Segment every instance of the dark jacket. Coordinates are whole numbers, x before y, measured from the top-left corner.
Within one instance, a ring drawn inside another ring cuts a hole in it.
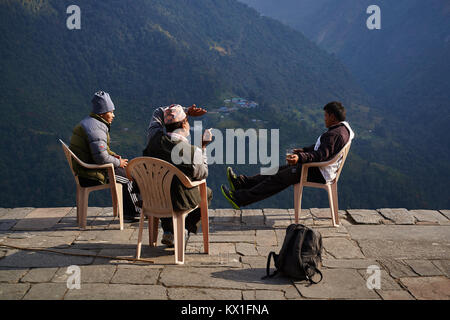
[[[300,163],[319,162],[328,161],[340,151],[346,145],[350,138],[350,132],[342,122],[338,124],[329,128],[328,131],[323,134],[319,137],[320,145],[317,150],[314,150],[317,143],[308,147],[303,148],[303,152],[298,153]]]
[[[81,161],[90,164],[100,164],[113,163],[115,167],[120,167],[120,160],[114,157],[115,153],[110,150],[110,138],[109,134],[110,128],[110,124],[96,114],[92,114],[84,119],[74,128],[70,143],[70,148]],[[106,170],[98,170],[86,169],[82,167],[75,161],[73,161],[73,168],[75,173],[80,177],[97,181],[103,184],[107,182],[107,175]]]
[[[344,146],[352,139],[354,138],[354,133],[350,126],[347,122],[343,121],[329,128],[328,131],[321,135],[318,139],[315,145],[303,148],[303,152],[297,153],[299,157],[299,163],[318,162],[322,162],[330,160],[341,151]],[[342,163],[342,157],[332,164],[324,167],[320,167],[319,169],[325,181],[330,182],[336,178],[338,169],[339,169]]]
[[[181,140],[174,140],[166,134],[163,123],[163,114],[164,108],[158,108],[154,113],[148,131],[148,143],[142,155],[157,158],[173,164],[193,181],[205,179],[208,175],[208,171],[205,152],[200,150],[199,148]],[[175,210],[185,210],[193,208],[200,204],[201,199],[198,187],[190,188],[186,188],[177,177],[174,176],[171,187],[171,193],[172,203]],[[183,157],[183,150],[189,150],[190,163],[174,164],[171,158],[172,149],[178,145],[180,148],[180,157]],[[194,162],[194,157],[198,158]],[[197,160],[200,155],[200,161]]]

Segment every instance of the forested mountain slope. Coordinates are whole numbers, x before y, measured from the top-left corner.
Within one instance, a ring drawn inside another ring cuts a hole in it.
[[[101,89],[110,93],[117,107],[116,117],[111,133],[113,150],[129,158],[140,156],[145,143],[145,130],[155,107],[172,103],[187,105],[195,103],[208,109],[210,114],[203,117],[204,127],[229,128],[280,128],[281,150],[288,144],[312,144],[323,130],[322,106],[332,100],[342,100],[349,110],[349,119],[358,135],[342,177],[341,207],[373,207],[377,206],[432,207],[441,204],[432,192],[416,187],[401,161],[411,152],[392,138],[392,126],[386,125],[382,113],[370,106],[370,100],[341,63],[298,32],[274,20],[261,16],[254,10],[234,0],[156,0],[112,1],[0,0],[0,55],[1,59],[0,106],[2,113],[0,151],[3,157],[0,168],[3,191],[0,197],[1,206],[60,206],[74,204],[74,184],[57,138],[69,141],[73,127],[90,112],[90,98],[95,91]],[[259,102],[259,108],[223,114],[216,112],[225,99],[239,96]],[[215,193],[213,207],[228,206],[219,193],[219,185],[225,182],[225,165],[211,165],[209,183]],[[76,3],[81,9],[81,30],[68,30],[66,26],[66,7]],[[290,191],[257,205],[268,207],[293,207]],[[311,192],[311,196],[305,196],[305,206],[327,205],[326,195]],[[93,196],[90,205],[109,205],[107,193]],[[237,170],[255,174],[260,166],[237,165]],[[396,148],[395,163],[391,164],[390,148]]]

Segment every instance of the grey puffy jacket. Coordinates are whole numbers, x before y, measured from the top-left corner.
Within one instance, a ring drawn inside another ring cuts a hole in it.
[[[82,120],[80,124],[84,130],[87,136],[90,150],[93,158],[96,164],[101,164],[112,163],[116,167],[120,167],[120,160],[116,158],[110,154],[108,145],[109,133],[109,126],[103,121],[97,119],[98,116],[94,117],[90,116]],[[114,154],[113,152],[110,153]]]

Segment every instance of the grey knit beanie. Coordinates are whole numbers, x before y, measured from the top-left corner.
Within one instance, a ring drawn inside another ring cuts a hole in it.
[[[92,101],[92,108],[93,106],[92,112],[96,114],[101,114],[116,110],[115,109],[115,107],[109,95],[109,94],[103,91],[100,91],[95,93],[93,98]]]

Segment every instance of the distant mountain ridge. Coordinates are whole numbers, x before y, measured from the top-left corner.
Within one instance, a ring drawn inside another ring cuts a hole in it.
[[[450,116],[446,116],[444,121],[437,121],[448,110],[450,98],[450,30],[450,2],[441,0],[422,1],[418,0],[401,0],[397,1],[381,0],[375,2],[368,0],[357,1],[351,0],[279,0],[241,0],[264,14],[278,19],[300,31],[330,53],[335,54],[348,68],[357,81],[377,100],[380,107],[403,117],[406,112],[411,122],[432,121],[432,128],[439,128],[441,134]],[[366,21],[369,16],[366,11],[371,4],[379,5],[381,12],[381,30],[369,30],[366,26]]]
[[[321,47],[340,59],[359,83],[373,99],[370,105],[380,111],[385,120],[393,121],[388,126],[394,129],[392,139],[396,140],[403,148],[411,150],[404,155],[410,161],[404,166],[417,181],[418,185],[427,185],[426,189],[433,189],[431,175],[438,184],[450,178],[450,139],[447,133],[450,116],[450,28],[450,2],[441,0],[422,1],[418,0],[380,1],[328,0],[240,0],[267,16],[277,19],[303,33]],[[369,30],[366,26],[366,21],[369,16],[366,11],[369,5],[379,5],[381,12],[381,30]],[[450,198],[450,189],[446,190],[444,197]],[[386,162],[392,166],[396,161],[392,159]]]

